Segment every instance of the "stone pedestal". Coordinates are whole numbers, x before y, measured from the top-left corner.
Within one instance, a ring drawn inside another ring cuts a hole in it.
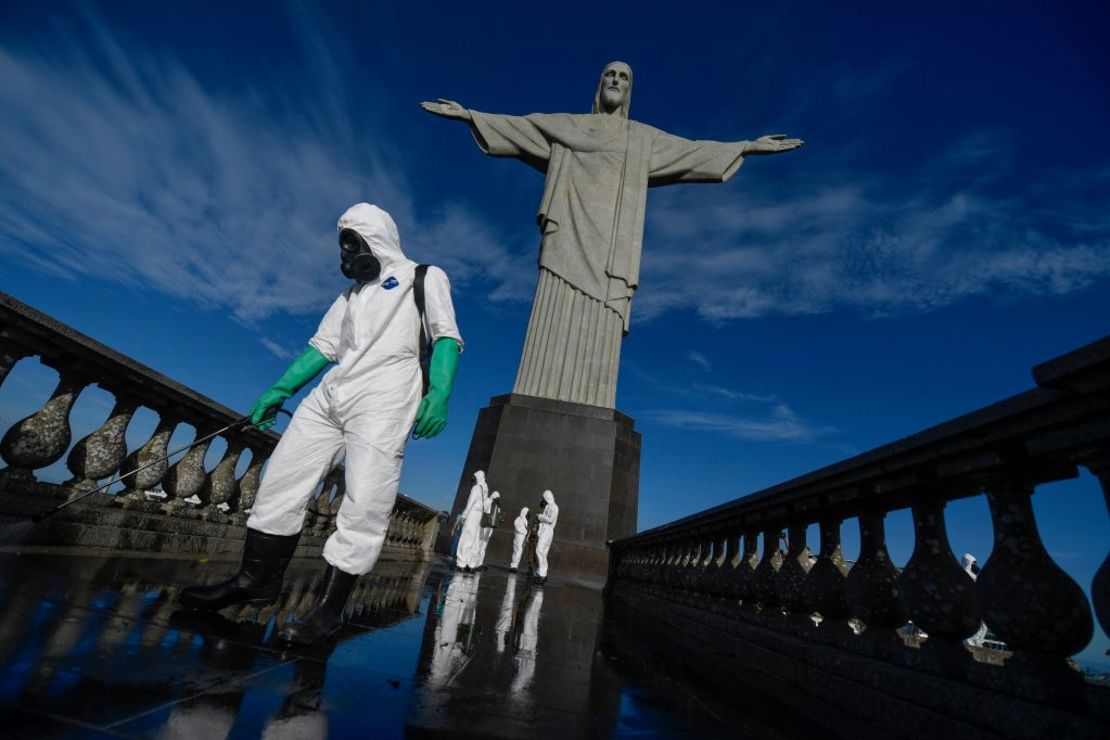
[[[502,524],[494,533],[487,550],[486,563],[492,566],[507,566],[511,556],[513,521],[523,506],[530,507],[530,519],[537,514],[543,490],[552,489],[560,512],[549,557],[550,574],[569,575],[596,582],[604,582],[608,565],[607,541],[636,533],[641,439],[631,418],[611,409],[514,394],[494,397],[479,415],[457,491],[451,523],[467,503],[474,470],[484,470],[491,490],[500,491],[505,515]]]

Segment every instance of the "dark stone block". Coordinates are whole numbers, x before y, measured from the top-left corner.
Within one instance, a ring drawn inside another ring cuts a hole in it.
[[[635,534],[637,522],[640,442],[632,418],[611,409],[511,394],[492,398],[489,406],[480,411],[458,488],[450,522],[461,512],[469,496],[473,471],[485,469],[490,489],[500,491],[506,520],[492,538],[487,551],[487,564],[508,565],[513,537],[512,522],[524,505],[535,514],[544,489],[553,490],[560,512],[549,560],[552,572],[598,582],[604,581],[608,565],[607,541]],[[436,548],[445,552],[449,544],[448,527],[443,527]]]

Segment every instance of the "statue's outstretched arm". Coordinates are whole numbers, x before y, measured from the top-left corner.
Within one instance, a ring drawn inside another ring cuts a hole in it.
[[[467,121],[471,121],[471,113],[458,102],[445,99],[438,99],[434,102],[428,101],[421,102],[420,106],[426,111],[442,117]]]
[[[797,148],[803,145],[803,140],[795,138],[788,138],[785,134],[764,135],[755,140],[746,142],[744,154],[771,154],[789,151]]]

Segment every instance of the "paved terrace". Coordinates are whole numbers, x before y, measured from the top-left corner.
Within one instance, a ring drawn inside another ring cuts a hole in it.
[[[805,722],[777,709],[775,700],[748,692],[727,707],[701,694],[687,679],[658,665],[650,645],[632,644],[617,620],[605,618],[601,591],[554,577],[543,590],[530,587],[524,578],[493,568],[477,575],[453,574],[440,563],[388,564],[363,578],[351,601],[351,623],[331,642],[319,650],[287,650],[271,639],[276,624],[308,609],[320,568],[315,559],[296,560],[277,608],[234,608],[209,616],[176,608],[176,592],[195,579],[214,581],[232,572],[234,562],[143,556],[0,554],[0,715],[5,737],[315,738],[320,737],[737,737],[770,738],[810,733]]]

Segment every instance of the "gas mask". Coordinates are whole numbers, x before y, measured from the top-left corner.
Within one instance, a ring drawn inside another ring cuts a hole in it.
[[[373,254],[365,239],[355,229],[345,228],[339,232],[339,242],[341,254],[341,269],[344,276],[356,280],[361,283],[371,282],[379,276],[381,269],[381,263]]]

